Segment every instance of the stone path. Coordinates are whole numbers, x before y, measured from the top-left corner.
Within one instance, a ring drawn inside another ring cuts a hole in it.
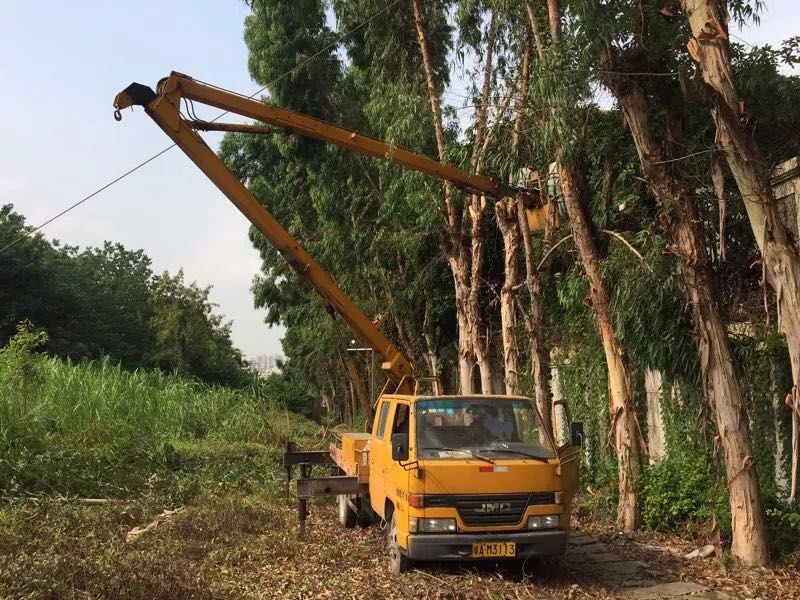
[[[665,583],[657,583],[654,578],[654,574],[646,562],[626,559],[610,550],[607,545],[601,542],[595,537],[583,535],[573,535],[569,540],[566,554],[561,558],[564,568],[602,583],[612,590],[619,590],[620,596],[634,600],[661,600],[674,599],[697,600],[733,600],[731,596],[696,583],[681,581]]]

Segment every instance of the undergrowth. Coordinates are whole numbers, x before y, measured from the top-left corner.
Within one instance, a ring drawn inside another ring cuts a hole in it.
[[[9,344],[0,351],[0,496],[7,498],[39,496],[126,498],[145,493],[161,492],[172,503],[187,502],[208,480],[222,486],[267,486],[279,475],[280,445],[284,439],[308,440],[318,429],[308,421],[280,408],[280,399],[264,397],[249,391],[212,386],[155,371],[128,372],[108,360],[75,364],[34,352],[45,337],[23,326]]]

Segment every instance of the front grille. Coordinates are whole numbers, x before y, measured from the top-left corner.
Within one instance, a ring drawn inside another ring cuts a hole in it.
[[[456,508],[464,524],[474,526],[499,525],[512,525],[520,522],[528,506],[534,505],[555,504],[555,492],[534,492],[517,494],[495,494],[489,495],[481,494],[459,495],[424,495],[424,507],[452,507]]]

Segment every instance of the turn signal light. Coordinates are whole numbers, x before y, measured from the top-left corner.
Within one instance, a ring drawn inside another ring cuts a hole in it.
[[[412,494],[409,497],[409,506],[415,508],[424,508],[424,495]]]

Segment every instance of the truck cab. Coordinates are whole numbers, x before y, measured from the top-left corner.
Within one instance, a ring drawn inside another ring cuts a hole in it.
[[[564,553],[569,526],[569,504],[577,487],[581,425],[572,423],[570,439],[559,448],[543,424],[538,412],[529,398],[514,396],[430,396],[384,395],[379,399],[369,443],[369,505],[387,524],[387,536],[393,570],[402,572],[415,560],[521,559]]]

